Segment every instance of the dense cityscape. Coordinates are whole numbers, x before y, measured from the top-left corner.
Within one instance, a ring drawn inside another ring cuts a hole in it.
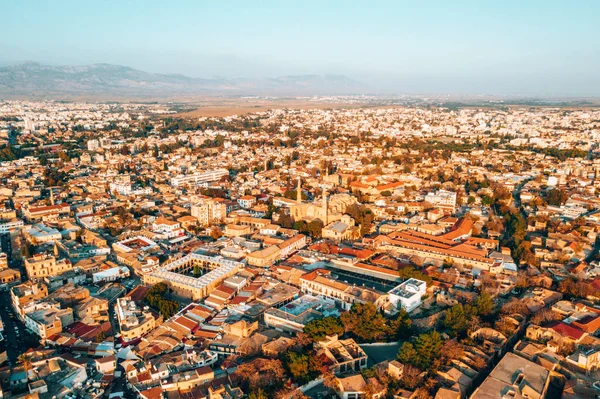
[[[276,109],[219,117],[186,115],[176,103],[28,101],[0,101],[0,313],[2,328],[0,382],[4,398],[99,398],[318,399],[597,398],[600,394],[600,158],[600,108],[529,106],[491,103],[487,106],[404,105],[336,106],[336,97],[328,97],[331,108]]]

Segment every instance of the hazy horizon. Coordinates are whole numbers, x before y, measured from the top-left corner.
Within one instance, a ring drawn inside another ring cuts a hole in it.
[[[600,3],[589,1],[568,4],[556,1],[544,1],[488,3],[466,0],[453,5],[442,1],[417,4],[406,2],[378,2],[372,7],[344,2],[304,2],[300,4],[180,1],[169,4],[156,1],[106,2],[95,4],[66,1],[40,4],[10,0],[3,5],[5,35],[0,41],[0,63],[7,65],[28,60],[51,65],[83,65],[97,63],[117,64],[153,73],[178,74],[199,78],[259,78],[289,75],[330,74],[344,75],[368,85],[376,92],[395,93],[507,95],[591,97],[600,96],[600,52],[596,40],[600,35],[600,27],[596,22],[600,14]]]

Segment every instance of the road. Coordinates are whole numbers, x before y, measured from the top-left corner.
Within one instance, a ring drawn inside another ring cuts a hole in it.
[[[4,325],[4,336],[6,341],[7,357],[8,357],[9,365],[14,365],[16,362],[19,355],[28,349],[25,340],[26,328],[16,317],[12,311],[10,297],[8,291],[2,291],[0,294],[0,300],[2,303],[0,306],[0,316]]]

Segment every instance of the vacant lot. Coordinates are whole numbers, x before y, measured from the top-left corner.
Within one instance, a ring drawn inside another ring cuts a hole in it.
[[[358,107],[359,105],[355,104],[333,103],[312,101],[299,99],[255,99],[250,98],[246,99],[234,99],[207,101],[199,104],[197,109],[190,111],[177,114],[177,116],[184,117],[222,117],[234,115],[242,115],[250,113],[261,112],[273,109],[289,108],[290,109],[314,109],[343,108]]]

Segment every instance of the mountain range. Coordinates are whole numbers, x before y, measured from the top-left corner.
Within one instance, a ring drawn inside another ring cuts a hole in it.
[[[239,95],[296,96],[361,94],[369,89],[366,85],[343,75],[297,75],[272,78],[248,79],[243,78],[229,79],[208,79],[194,78],[178,74],[164,74],[150,73],[124,66],[108,64],[97,64],[78,66],[54,66],[31,62],[25,62],[0,68],[0,99],[20,98],[59,99],[85,98],[108,99],[170,98],[179,97]]]

